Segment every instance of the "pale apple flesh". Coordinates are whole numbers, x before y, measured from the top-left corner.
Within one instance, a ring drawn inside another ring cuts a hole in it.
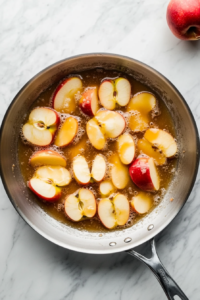
[[[148,191],[159,190],[160,186],[160,181],[158,173],[155,166],[153,158],[145,157],[139,157],[141,158],[137,158],[130,166],[129,169],[129,173],[132,180],[141,190]]]
[[[115,188],[113,184],[110,180],[105,180],[101,182],[99,188],[100,192],[102,197],[106,197],[113,193],[115,190]]]
[[[97,121],[95,118],[93,118],[87,122],[86,129],[87,135],[91,143],[97,150],[101,150],[105,147],[106,143],[106,139],[102,131],[102,130]]]
[[[126,224],[129,218],[130,210],[130,206],[128,200],[125,196],[121,194],[117,194],[112,200],[107,198],[105,198],[101,199],[98,205],[98,214],[101,221],[104,226],[109,229],[112,229],[118,226],[122,226]]]
[[[130,164],[133,160],[135,156],[135,145],[134,141],[132,137],[129,133],[125,133],[119,137],[117,141],[117,145],[119,157],[122,163],[128,165],[126,164]]]
[[[94,116],[97,112],[99,108],[97,92],[97,88],[95,86],[94,88],[90,88],[83,92],[82,96],[79,102],[79,106],[84,114],[88,115],[89,116]]]
[[[67,118],[61,126],[61,128],[59,129],[55,139],[54,144],[58,147],[65,147],[71,143],[74,139],[77,133],[78,129],[78,123],[77,119],[71,116],[72,117]]]
[[[139,192],[138,195],[134,196],[131,201],[131,206],[133,210],[139,214],[144,214],[148,212],[153,206],[153,202],[152,195],[148,194],[144,192]]]
[[[78,156],[74,158],[73,163],[73,171],[75,179],[79,184],[86,185],[90,182],[90,172],[88,164],[84,156],[78,155]]]
[[[71,177],[70,172],[66,169],[60,166],[42,166],[44,167],[39,167],[36,171],[33,177],[28,183],[29,188],[41,199],[48,202],[53,202],[58,200],[61,196],[61,187],[68,185],[71,181]]]
[[[81,188],[77,193],[69,195],[66,199],[65,202],[65,213],[72,221],[76,222],[81,221],[87,218],[92,218],[96,213],[96,201],[94,196],[92,192],[87,189],[85,189]]]
[[[29,161],[32,167],[36,167],[44,165],[59,166],[66,167],[66,159],[61,155],[57,152],[52,150],[42,150],[34,153],[31,157]]]
[[[127,108],[127,112],[130,112],[135,113],[130,116],[129,125],[131,129],[132,130],[136,132],[142,132],[146,130],[149,126],[149,123],[151,119],[150,114],[150,113],[156,106],[156,99],[153,94],[152,94],[148,92],[141,92],[136,94],[135,94],[132,99],[131,99]]]
[[[117,103],[121,106],[126,106],[128,103],[130,99],[131,93],[131,86],[128,80],[120,77],[121,78],[119,78],[115,80],[108,79],[102,82],[99,89],[99,95],[100,101],[103,107],[107,109],[111,110],[115,109]]]
[[[106,172],[106,164],[105,160],[103,156],[99,154],[99,155],[96,156],[94,160],[92,165],[91,178],[93,180],[96,182],[101,182],[105,176]]]
[[[46,107],[38,107],[34,109],[33,109],[30,114],[27,123],[23,125],[22,130],[23,135],[26,140],[32,144],[36,146],[47,146],[51,144],[54,138],[55,134],[60,122],[60,118],[57,112],[50,108]]]
[[[130,176],[129,175],[129,170],[127,166],[123,164],[122,163],[117,154],[113,154],[110,160],[110,161],[112,165],[111,170],[111,177],[113,185],[118,189],[123,189],[128,185]]]
[[[151,128],[147,130],[144,136],[144,138],[156,148],[158,148],[165,156],[169,158],[174,156],[177,152],[177,144],[172,135],[167,132],[163,130],[154,128]]]
[[[157,165],[162,165],[166,163],[166,159],[165,155],[156,148],[144,138],[138,140],[137,147],[140,154],[144,154],[150,157],[152,157]]]
[[[58,87],[55,92],[53,96],[53,108],[57,111],[61,112],[62,113],[68,113],[70,114],[74,112],[76,108],[75,95],[82,90],[82,82],[80,78],[76,77],[72,77],[63,81]]]

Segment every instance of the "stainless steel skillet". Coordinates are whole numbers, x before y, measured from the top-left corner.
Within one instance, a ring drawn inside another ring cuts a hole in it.
[[[88,54],[76,56],[59,62],[49,67],[38,74],[25,85],[16,96],[9,107],[4,118],[1,128],[0,137],[0,168],[2,180],[6,191],[14,207],[25,221],[40,234],[54,243],[68,249],[85,253],[102,254],[124,251],[144,262],[151,269],[166,293],[167,299],[174,299],[175,294],[182,299],[188,299],[167,272],[161,263],[156,253],[154,237],[160,232],[174,219],[185,203],[191,191],[194,184],[198,168],[199,160],[199,140],[197,128],[194,119],[190,110],[182,96],[172,84],[166,78],[156,71],[143,63],[127,57],[111,54],[99,53],[101,54]],[[16,150],[18,138],[22,121],[30,106],[39,94],[55,82],[72,73],[77,73],[83,70],[97,68],[113,69],[125,72],[148,86],[150,86],[154,93],[160,96],[166,104],[173,118],[175,126],[177,138],[179,142],[179,155],[178,164],[175,177],[167,191],[163,200],[160,204],[157,209],[141,222],[130,228],[116,232],[109,232],[100,237],[98,233],[80,232],[75,229],[66,226],[56,221],[42,211],[32,200],[34,196],[23,181],[18,162]],[[152,252],[152,256],[149,260],[132,249],[148,241],[151,243]],[[173,202],[168,201],[171,197],[175,198]]]

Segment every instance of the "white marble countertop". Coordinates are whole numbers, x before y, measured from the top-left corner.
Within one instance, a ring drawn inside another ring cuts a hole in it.
[[[31,77],[44,68],[57,61],[76,54],[91,52],[108,52],[126,55],[142,61],[155,68],[171,80],[184,96],[194,114],[198,127],[200,127],[200,42],[186,42],[176,39],[171,33],[168,28],[165,17],[168,0],[84,0],[72,0],[28,1],[0,0],[0,96],[1,100],[0,122],[9,104],[17,92]],[[51,243],[40,236],[29,227],[19,216],[11,204],[0,182],[0,300],[71,300],[86,299],[90,300],[107,299],[123,300],[128,299],[141,300],[146,299],[151,300],[166,299],[157,281],[146,267],[134,259],[123,253],[102,256],[81,254],[63,249]],[[199,299],[200,291],[199,279],[200,259],[200,177],[198,177],[194,188],[184,208],[178,216],[160,236],[158,240],[158,251],[165,266],[190,299]]]

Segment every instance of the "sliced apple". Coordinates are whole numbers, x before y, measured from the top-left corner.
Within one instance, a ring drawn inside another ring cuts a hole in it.
[[[127,112],[132,111],[136,114],[130,116],[129,125],[131,129],[132,130],[136,132],[144,131],[149,127],[149,123],[151,119],[150,113],[156,106],[156,99],[153,94],[152,94],[148,92],[140,92],[133,96],[133,98],[131,99],[127,108]]]
[[[88,137],[91,143],[96,149],[101,150],[105,147],[106,143],[106,139],[102,131],[102,130],[97,121],[95,118],[93,118],[87,122],[86,129]]]
[[[63,81],[57,88],[53,96],[53,108],[58,111],[62,113],[68,113],[70,114],[74,112],[76,107],[75,96],[77,93],[81,91],[82,87],[82,82],[80,78],[76,77],[72,77]]]
[[[177,152],[177,145],[174,139],[170,134],[163,130],[154,128],[151,128],[147,130],[144,136],[144,137],[152,146],[161,150],[164,155],[169,158],[174,156]]]
[[[115,228],[117,226],[122,226],[126,224],[129,218],[130,208],[129,203],[127,199],[124,195],[120,194],[117,194],[113,199],[113,200],[107,198],[101,199],[98,205],[98,214],[100,219],[102,223],[106,228],[111,229]]]
[[[65,203],[65,212],[68,217],[73,221],[77,222],[83,220],[87,218],[92,218],[96,213],[96,201],[94,196],[92,192],[87,189],[85,189],[81,188],[78,192],[78,193],[70,195],[66,198]]]
[[[40,198],[45,201],[52,202],[53,202],[57,200],[61,197],[61,187],[65,186],[69,184],[71,180],[71,176],[68,170],[62,167],[58,166],[42,166],[44,167],[39,167],[36,171],[33,177],[28,183],[29,188]]]
[[[133,210],[139,214],[144,214],[148,212],[152,207],[153,205],[153,201],[152,196],[144,192],[139,192],[139,194],[138,195],[133,197],[131,201],[131,206]]]
[[[83,92],[82,96],[79,103],[79,107],[80,107],[83,113],[89,116],[94,116],[97,112],[99,108],[97,92],[97,88],[95,87],[91,88],[90,88]]]
[[[105,176],[106,172],[106,164],[105,160],[103,156],[99,154],[99,155],[96,156],[93,162],[92,167],[91,175],[91,179],[97,182],[98,182],[102,181]]]
[[[75,117],[70,117],[66,119],[59,130],[55,139],[54,144],[59,147],[65,147],[72,142],[76,135],[78,130],[78,122]]]
[[[107,138],[115,138],[119,136],[124,131],[126,124],[124,117],[119,113],[114,111],[105,110],[101,110],[103,111],[99,111],[96,115],[95,118],[98,122],[99,126],[101,127],[102,131]]]
[[[110,180],[104,180],[106,181],[102,181],[99,187],[100,192],[102,197],[106,197],[113,193],[115,191],[115,187],[114,186]]]
[[[151,143],[150,143],[144,138],[139,140],[138,141],[137,146],[140,153],[142,153],[150,157],[152,157],[157,165],[162,165],[166,163],[166,158],[163,153],[160,153],[160,151],[154,147],[153,147]]]
[[[118,189],[123,189],[128,185],[129,181],[129,174],[128,167],[123,164],[122,163],[117,154],[114,154],[111,158],[112,167],[111,170],[111,176],[113,185]]]
[[[120,159],[123,164],[130,164],[133,160],[135,156],[135,144],[133,139],[131,135],[127,133],[124,133],[124,134],[118,137],[117,144],[118,152]]]
[[[29,161],[32,167],[36,167],[44,165],[59,166],[66,167],[66,159],[58,153],[56,151],[50,150],[41,150],[43,151],[38,151],[33,154]]]
[[[73,163],[73,170],[74,176],[76,180],[79,184],[86,185],[90,182],[90,172],[87,161],[86,160],[83,156],[79,155],[78,156],[74,158]]]
[[[159,190],[160,185],[160,181],[159,178],[153,158],[145,157],[141,157],[137,159],[130,165],[129,169],[129,173],[133,182],[141,189],[146,191]]]
[[[117,103],[121,106],[126,106],[128,103],[130,99],[131,93],[131,86],[128,80],[124,78],[119,78],[115,80],[107,79],[101,83],[99,90],[99,96],[101,104],[107,109],[112,110],[114,110],[116,106]]]
[[[34,145],[37,146],[47,146],[51,144],[54,138],[55,134],[60,122],[60,118],[57,112],[50,108],[46,107],[36,107],[38,108],[33,109],[30,114],[27,123],[23,126],[22,130],[24,138],[29,142]]]

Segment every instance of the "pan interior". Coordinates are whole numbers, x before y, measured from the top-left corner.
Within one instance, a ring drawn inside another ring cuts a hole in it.
[[[42,235],[53,242],[64,247],[78,251],[90,253],[107,253],[116,252],[137,246],[154,236],[169,224],[183,206],[189,194],[195,179],[198,165],[198,139],[195,125],[190,112],[182,97],[174,87],[161,75],[144,64],[128,58],[120,56],[106,54],[96,55],[98,54],[91,55],[80,56],[59,62],[38,74],[18,93],[11,105],[3,121],[1,132],[1,168],[3,183],[12,202],[23,218],[37,231]],[[179,142],[179,157],[175,176],[168,189],[161,203],[146,217],[131,227],[120,231],[114,231],[101,234],[78,230],[63,224],[50,217],[32,201],[33,195],[26,186],[22,177],[16,153],[18,138],[22,121],[29,108],[41,92],[45,90],[55,82],[60,80],[68,75],[93,68],[101,68],[125,72],[147,86],[164,101],[170,112],[174,121],[176,135]],[[168,201],[173,198],[173,202]]]

